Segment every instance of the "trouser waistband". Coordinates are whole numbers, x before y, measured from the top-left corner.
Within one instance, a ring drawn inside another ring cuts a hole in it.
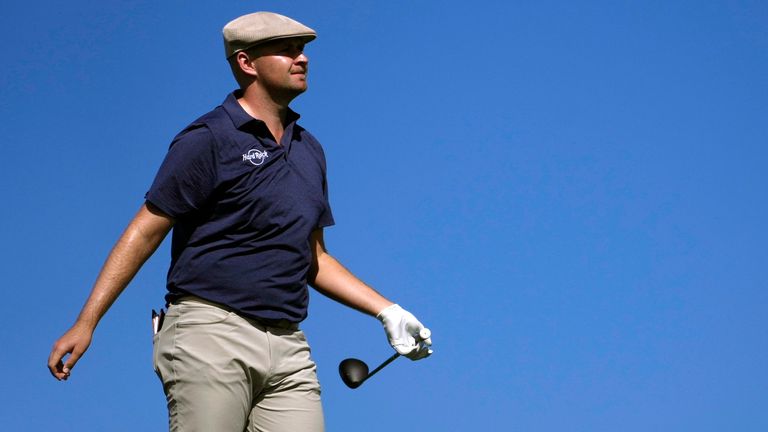
[[[185,295],[173,301],[171,304],[176,304],[181,302],[188,301],[204,304],[234,313],[243,318],[256,324],[266,327],[272,327],[287,330],[299,330],[299,323],[292,322],[288,320],[282,319],[276,320],[272,319],[260,318],[242,314],[240,311],[225,305],[207,300],[193,295]]]

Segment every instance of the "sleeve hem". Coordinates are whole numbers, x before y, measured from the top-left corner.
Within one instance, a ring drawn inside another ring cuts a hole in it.
[[[148,193],[145,197],[145,201],[150,204],[157,208],[164,213],[169,216],[175,219],[177,219],[182,215],[177,212],[149,197]]]

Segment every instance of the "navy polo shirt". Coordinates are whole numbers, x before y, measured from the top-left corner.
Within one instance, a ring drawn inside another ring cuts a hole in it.
[[[233,92],[222,104],[193,122],[175,137],[151,187],[146,196],[147,201],[176,219],[172,240],[172,257],[168,275],[166,300],[170,302],[188,293],[227,306],[246,316],[267,319],[283,319],[298,323],[306,317],[308,302],[307,280],[311,263],[310,235],[312,231],[334,223],[328,199],[325,157],[319,142],[295,121],[300,117],[291,110],[281,143],[276,143],[265,123],[248,115],[237,102],[238,92]]]

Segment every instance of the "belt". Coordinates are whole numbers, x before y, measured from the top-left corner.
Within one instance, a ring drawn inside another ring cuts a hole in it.
[[[207,305],[221,309],[236,314],[242,318],[263,327],[270,327],[295,331],[299,329],[299,324],[285,319],[270,319],[251,316],[242,314],[240,311],[225,305],[207,300],[193,295],[185,295],[173,301],[171,304],[176,304],[185,301],[190,301]]]

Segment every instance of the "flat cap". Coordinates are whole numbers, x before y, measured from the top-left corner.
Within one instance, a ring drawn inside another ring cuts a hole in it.
[[[316,38],[316,31],[286,16],[270,12],[256,12],[239,17],[224,25],[223,32],[226,59],[239,52],[262,43],[280,39],[296,37],[304,38],[308,42]]]

